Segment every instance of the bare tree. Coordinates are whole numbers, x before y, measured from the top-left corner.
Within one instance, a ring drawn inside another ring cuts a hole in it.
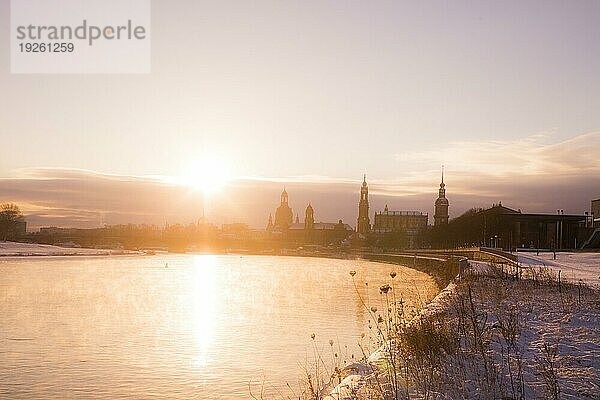
[[[25,223],[24,217],[21,211],[18,206],[12,203],[5,203],[0,205],[0,239],[4,241],[17,235],[20,226]]]

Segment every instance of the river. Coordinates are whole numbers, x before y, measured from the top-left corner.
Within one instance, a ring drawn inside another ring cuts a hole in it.
[[[365,261],[295,257],[216,255],[168,255],[150,256],[74,257],[32,257],[0,259],[0,398],[20,399],[73,398],[115,399],[122,398],[227,399],[249,399],[249,387],[257,391],[263,383],[267,394],[298,394],[304,366],[310,365],[316,347],[325,359],[342,365],[362,356],[357,344],[363,332],[369,342],[369,316],[363,303],[382,309],[378,289],[384,283],[392,284],[396,298],[402,297],[408,305],[420,306],[435,296],[437,288],[429,276],[406,267]],[[392,280],[389,274],[392,270],[399,274]],[[356,270],[354,278],[348,273]]]

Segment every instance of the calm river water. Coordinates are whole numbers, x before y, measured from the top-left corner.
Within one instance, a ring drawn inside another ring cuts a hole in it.
[[[91,257],[53,257],[0,259],[0,398],[20,399],[49,398],[107,399],[126,398],[232,399],[249,398],[249,384],[256,389],[264,381],[268,392],[291,393],[287,383],[297,394],[303,367],[313,354],[312,333],[325,358],[333,359],[329,340],[334,340],[334,349],[342,363],[360,355],[357,344],[362,332],[369,335],[368,314],[359,300],[349,270],[357,270],[354,280],[364,300],[376,306],[381,299],[376,288],[391,281],[389,274],[392,270],[398,273],[394,281],[395,293],[411,304],[420,304],[432,298],[437,290],[433,280],[426,275],[407,268],[365,261],[259,256],[158,255],[151,256]]]

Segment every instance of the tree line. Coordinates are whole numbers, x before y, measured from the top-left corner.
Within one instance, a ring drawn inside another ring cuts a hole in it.
[[[25,222],[25,219],[21,211],[18,206],[12,203],[4,203],[0,205],[0,240],[4,241],[15,238],[20,234],[21,228]]]

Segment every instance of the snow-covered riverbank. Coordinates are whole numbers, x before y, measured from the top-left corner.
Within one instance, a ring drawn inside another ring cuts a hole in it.
[[[555,260],[553,252],[542,252],[538,255],[532,252],[530,253],[518,253],[518,260],[523,266],[534,267],[548,267],[557,272],[561,270],[561,279],[567,280],[573,282],[577,282],[581,280],[586,284],[600,287],[600,252],[589,253],[575,252],[557,252]]]
[[[522,272],[525,279],[518,280],[505,276],[493,265],[480,262],[471,262],[470,273],[448,286],[411,322],[407,330],[397,340],[396,365],[409,365],[400,369],[402,382],[409,381],[411,398],[537,398],[594,399],[600,390],[600,292],[588,286],[563,284],[559,286],[556,280],[556,270],[536,263],[528,256],[527,268]],[[380,349],[365,362],[346,368],[344,380],[325,398],[329,400],[381,398],[382,387],[391,380],[385,372],[389,367],[384,366],[387,352]],[[571,272],[574,282],[591,275],[587,266],[595,259],[595,254],[578,255],[576,264],[566,253],[558,260],[562,269],[566,260],[571,260]],[[424,353],[402,354],[413,349],[415,335],[428,343]],[[446,343],[438,348],[433,347],[440,343]]]
[[[137,254],[138,253],[124,250],[102,249],[77,248],[71,247],[64,247],[49,245],[12,242],[0,242],[0,257],[42,256],[71,256],[75,255],[80,256],[103,255],[114,255],[129,254],[133,253]]]

